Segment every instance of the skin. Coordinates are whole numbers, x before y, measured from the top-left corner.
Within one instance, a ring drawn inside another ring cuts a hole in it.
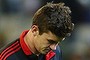
[[[39,53],[44,54],[45,54],[51,50],[56,50],[56,46],[58,45],[60,41],[64,39],[65,38],[59,38],[51,32],[49,31],[46,33],[41,34],[43,35],[39,35],[39,30],[37,26],[35,25],[34,24],[24,38],[24,40],[27,45],[32,53],[37,54],[41,54]]]

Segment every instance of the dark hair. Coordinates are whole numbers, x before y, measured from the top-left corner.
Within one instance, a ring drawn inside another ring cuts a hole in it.
[[[35,14],[33,18],[33,25],[37,25],[39,29],[40,34],[42,34],[42,33],[50,31],[54,34],[59,37],[64,37],[73,30],[73,25],[71,21],[71,16],[70,15],[71,11],[69,7],[65,6],[64,7],[64,3],[56,3],[58,4],[51,3],[47,3],[47,4],[40,8]]]

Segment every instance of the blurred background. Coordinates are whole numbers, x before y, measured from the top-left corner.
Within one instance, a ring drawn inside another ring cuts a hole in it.
[[[42,6],[48,2],[52,2],[53,1],[55,3],[59,2],[63,2],[68,6],[71,8],[72,12],[71,17],[72,15],[72,20],[75,25],[75,28],[70,37],[65,39],[62,43],[61,41],[60,47],[61,45],[63,60],[90,60],[90,0],[0,0],[0,48],[14,40],[18,38],[19,38],[19,37],[22,32],[22,31],[27,30],[30,28],[32,22],[32,18],[35,12]]]

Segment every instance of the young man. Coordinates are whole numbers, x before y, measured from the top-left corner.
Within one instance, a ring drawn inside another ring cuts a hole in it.
[[[61,52],[58,44],[63,40],[65,39],[65,37],[69,36],[73,29],[74,25],[71,21],[71,17],[70,14],[71,12],[69,8],[70,7],[64,6],[64,3],[58,3],[56,4],[52,3],[48,3],[42,7],[37,11],[33,17],[33,22],[31,28],[31,29],[25,31],[21,34],[20,38],[16,40],[3,49],[1,53],[0,54],[0,60],[61,60]]]

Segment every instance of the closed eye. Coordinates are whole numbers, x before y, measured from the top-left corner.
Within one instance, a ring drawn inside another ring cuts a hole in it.
[[[58,42],[51,40],[49,40],[47,41],[51,44],[57,44]]]

